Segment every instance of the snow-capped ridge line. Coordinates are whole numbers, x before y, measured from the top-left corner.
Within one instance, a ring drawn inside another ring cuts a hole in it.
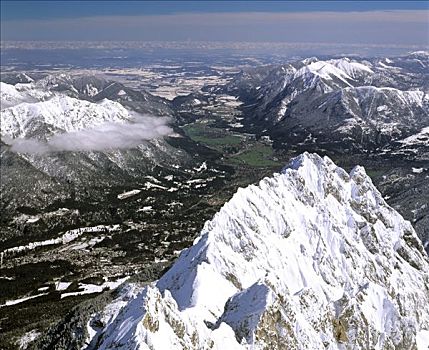
[[[175,264],[159,281],[141,290],[137,285],[132,286],[111,305],[121,305],[120,310],[98,333],[101,337],[100,349],[109,349],[115,344],[122,348],[219,349],[278,348],[282,347],[343,349],[345,344],[357,349],[392,347],[415,346],[417,339],[429,329],[429,312],[423,307],[429,303],[428,274],[429,262],[411,225],[387,204],[374,186],[362,167],[357,166],[349,174],[337,166],[327,157],[322,158],[315,154],[304,153],[292,160],[281,172],[237,192],[204,227],[194,245],[182,252]],[[124,303],[125,298],[131,298],[130,302]],[[106,318],[109,311],[100,316]]]
[[[118,102],[104,99],[96,103],[71,97],[61,94],[55,94],[47,100],[35,102],[22,102],[2,110],[1,118],[2,126],[1,132],[3,141],[12,146],[11,150],[19,153],[40,154],[62,151],[98,151],[133,148],[141,144],[145,141],[169,135],[173,131],[168,125],[170,119],[163,117],[157,117],[138,113],[127,109]]]
[[[295,73],[294,77],[295,79],[302,76],[313,75],[329,80],[334,77],[347,84],[352,80],[362,75],[374,74],[373,70],[361,63],[351,61],[350,59],[344,58],[339,59],[334,59],[325,61],[321,61],[314,59],[303,61],[305,65],[297,71]]]
[[[24,102],[12,107],[7,108],[2,111],[2,135],[8,135],[12,137],[24,137],[31,133],[31,129],[34,124],[47,124],[52,128],[64,132],[71,132],[98,125],[107,122],[125,122],[132,119],[132,115],[121,105],[117,102],[106,100],[96,103],[86,101],[63,95],[54,95],[49,100],[32,103]]]

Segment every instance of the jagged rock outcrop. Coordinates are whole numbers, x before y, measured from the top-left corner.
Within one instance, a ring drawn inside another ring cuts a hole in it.
[[[427,349],[429,334],[429,261],[412,226],[385,202],[362,167],[356,166],[349,175],[326,157],[305,153],[291,161],[282,172],[237,192],[204,228],[192,247],[184,251],[173,266],[159,281],[143,288],[135,283],[124,286],[116,299],[101,312],[94,315],[88,326],[87,348],[92,349],[377,349]]]

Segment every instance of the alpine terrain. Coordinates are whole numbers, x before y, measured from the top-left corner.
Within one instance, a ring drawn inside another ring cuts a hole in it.
[[[228,83],[211,90],[236,96],[242,103],[239,108],[242,112],[239,122],[242,131],[255,133],[261,137],[269,137],[275,149],[297,152],[312,151],[329,155],[342,165],[350,165],[343,160],[351,155],[370,169],[374,180],[391,205],[412,223],[429,253],[429,217],[428,194],[429,144],[428,139],[429,117],[429,52],[417,51],[396,57],[354,58],[344,57],[312,57],[277,65],[269,65],[244,69]],[[382,169],[382,176],[375,175]]]
[[[395,56],[321,55],[317,57],[268,54],[234,55],[219,53],[209,56],[181,53],[156,55],[134,51],[96,50],[73,59],[69,51],[55,51],[54,63],[37,65],[37,52],[48,62],[51,54],[36,50],[21,58],[15,50],[2,57],[1,89],[0,182],[0,349],[38,349],[183,348],[412,349],[427,349],[428,329],[429,167],[429,54],[422,50]],[[266,179],[291,160],[295,159],[281,173]],[[237,190],[264,179],[259,185]]]
[[[0,89],[0,350],[429,350],[429,12],[428,1],[177,1],[166,3],[154,1],[1,1]]]
[[[183,251],[169,271],[156,282],[145,286],[133,282],[122,286],[113,299],[99,311],[92,313],[83,327],[73,330],[73,341],[87,349],[414,349],[427,349],[429,342],[429,260],[412,226],[386,203],[362,167],[356,166],[349,174],[326,157],[322,158],[316,154],[304,153],[291,161],[282,171],[238,191],[204,227],[193,246]],[[52,335],[41,336],[36,345],[39,349],[55,345]]]

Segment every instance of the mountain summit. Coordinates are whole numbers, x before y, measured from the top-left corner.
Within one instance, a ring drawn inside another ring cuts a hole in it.
[[[111,349],[361,349],[427,349],[429,334],[429,261],[412,226],[385,202],[362,167],[357,166],[348,174],[326,157],[305,153],[290,162],[281,172],[237,192],[205,226],[192,247],[183,251],[174,265],[159,281],[144,288],[134,283],[124,286],[115,300],[88,322],[88,348]]]

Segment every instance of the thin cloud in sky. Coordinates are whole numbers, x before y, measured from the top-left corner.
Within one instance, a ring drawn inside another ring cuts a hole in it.
[[[1,21],[2,40],[164,40],[248,41],[297,42],[324,42],[333,43],[398,44],[429,45],[429,10],[385,10],[381,11],[351,12],[279,12],[188,13],[128,16],[99,16],[75,18],[18,20]]]

